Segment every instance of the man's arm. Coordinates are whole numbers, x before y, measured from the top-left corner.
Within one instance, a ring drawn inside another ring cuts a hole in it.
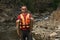
[[[17,33],[20,37],[20,31],[19,27],[20,23],[19,25],[20,21],[20,15],[18,15],[16,22]]]
[[[34,17],[33,19],[32,14],[30,17],[31,23],[30,27],[31,25],[31,32],[33,29]]]
[[[20,36],[19,24],[19,20],[16,20],[16,22],[17,34]]]

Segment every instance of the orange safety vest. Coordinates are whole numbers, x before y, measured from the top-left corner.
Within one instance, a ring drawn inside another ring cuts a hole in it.
[[[20,29],[25,30],[23,29],[27,29],[31,26],[29,26],[30,22],[30,14],[28,13],[24,18],[23,14],[20,14],[21,19],[20,28]]]

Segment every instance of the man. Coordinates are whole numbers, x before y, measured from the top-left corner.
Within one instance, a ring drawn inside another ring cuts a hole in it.
[[[33,18],[31,14],[27,12],[27,7],[26,6],[22,6],[21,8],[21,12],[18,16],[16,22],[17,32],[19,37],[20,35],[21,39],[22,40],[26,40],[27,37],[27,40],[33,40],[32,37],[31,32],[32,28],[33,24],[32,26],[33,20]]]

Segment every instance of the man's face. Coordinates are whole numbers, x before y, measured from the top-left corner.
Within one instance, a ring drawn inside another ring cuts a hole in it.
[[[24,12],[28,11],[27,10],[27,8],[28,7],[25,6],[21,7],[21,11]]]

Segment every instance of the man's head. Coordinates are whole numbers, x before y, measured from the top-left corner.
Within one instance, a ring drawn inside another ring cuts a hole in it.
[[[22,6],[21,9],[22,12],[27,12],[27,7],[26,6]]]

